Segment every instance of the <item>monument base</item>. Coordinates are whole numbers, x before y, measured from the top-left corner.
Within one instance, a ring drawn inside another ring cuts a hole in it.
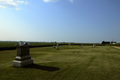
[[[14,60],[12,63],[13,66],[18,67],[22,67],[26,65],[33,64],[33,59],[27,59],[29,60],[20,61]]]
[[[56,48],[56,50],[59,50],[59,48]]]

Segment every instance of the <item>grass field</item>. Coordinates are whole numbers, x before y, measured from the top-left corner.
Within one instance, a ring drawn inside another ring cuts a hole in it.
[[[60,50],[55,50],[54,48],[50,47],[45,47],[31,48],[30,51],[31,58],[34,59],[34,64],[21,68],[12,67],[12,62],[14,59],[16,55],[16,50],[10,50],[0,51],[0,80],[11,80],[9,79],[16,80],[120,80],[120,50],[109,46],[98,46],[93,48],[92,46],[59,46]]]
[[[1,41],[0,43],[0,47],[15,47],[15,44],[19,43],[17,42],[9,42]],[[29,42],[31,46],[42,46],[49,45],[53,45],[53,43],[48,43],[36,42]]]

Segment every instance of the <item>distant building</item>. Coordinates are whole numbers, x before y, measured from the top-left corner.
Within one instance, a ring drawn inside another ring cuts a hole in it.
[[[102,41],[102,44],[110,44],[110,42],[108,41]]]
[[[116,44],[116,42],[114,41],[108,42],[110,41],[102,41],[101,45],[102,44]]]
[[[111,44],[116,44],[116,42],[115,41],[111,41]]]

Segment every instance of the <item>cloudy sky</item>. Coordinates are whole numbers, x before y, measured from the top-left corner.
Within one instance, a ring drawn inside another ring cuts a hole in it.
[[[104,40],[105,41],[112,41],[112,39],[117,42],[120,42],[120,0],[0,0],[0,40],[4,40],[23,41],[40,41],[55,42],[53,41],[62,42],[69,42],[96,43],[100,43]]]

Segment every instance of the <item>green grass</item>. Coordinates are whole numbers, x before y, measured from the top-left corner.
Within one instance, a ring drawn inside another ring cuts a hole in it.
[[[19,43],[17,42],[8,42],[0,41],[0,47],[15,47],[15,44]]]
[[[8,42],[0,41],[0,45],[1,49],[3,47],[15,47],[15,44],[19,43],[17,42]],[[27,42],[30,43],[31,46],[42,46],[49,45],[53,45],[53,43],[44,43],[40,42],[42,43],[38,42]]]
[[[16,57],[16,50],[12,50],[0,51],[0,80],[11,80],[9,79],[16,80],[120,80],[120,50],[109,46],[98,46],[93,48],[92,46],[82,46],[84,47],[78,46],[59,46],[60,50],[55,50],[54,48],[50,47],[31,48],[30,51],[31,58],[34,59],[34,64],[32,65],[21,68],[12,67],[12,60],[13,62],[15,55]]]

